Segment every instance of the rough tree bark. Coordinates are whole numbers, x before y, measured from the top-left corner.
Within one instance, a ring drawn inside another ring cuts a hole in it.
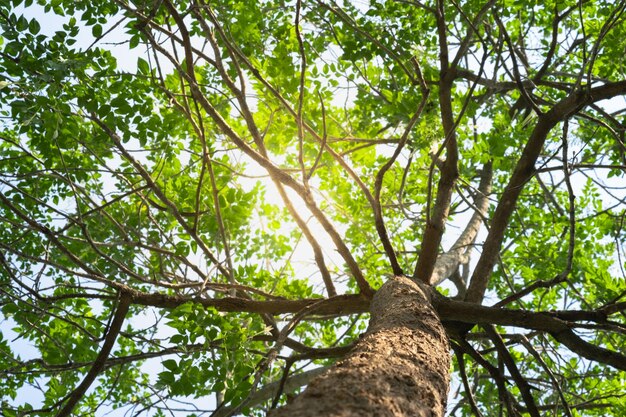
[[[438,417],[444,415],[449,383],[450,362],[448,338],[439,318],[432,306],[428,288],[405,277],[396,277],[387,281],[374,296],[370,310],[371,315],[369,327],[350,353],[322,375],[312,380],[302,394],[295,398],[293,402],[271,413],[271,417],[344,416],[397,416]]]

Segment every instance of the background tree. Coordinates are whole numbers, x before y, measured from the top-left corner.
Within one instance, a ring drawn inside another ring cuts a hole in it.
[[[624,339],[626,300],[624,241],[626,144],[624,139],[626,22],[624,1],[372,1],[368,2],[183,0],[47,1],[17,0],[0,2],[0,110],[2,114],[0,141],[0,402],[3,415],[134,415],[261,415],[278,406],[277,415],[478,415],[626,416]],[[306,392],[289,401],[306,384]]]

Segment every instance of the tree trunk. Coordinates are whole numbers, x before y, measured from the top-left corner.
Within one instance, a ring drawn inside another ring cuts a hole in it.
[[[428,416],[438,417],[444,415],[448,391],[450,366],[449,347],[447,336],[439,318],[431,306],[429,291],[406,277],[396,277],[386,282],[375,295],[372,302],[369,328],[350,353],[325,373],[311,381],[305,391],[287,405],[271,413],[271,417],[339,416],[343,417],[354,416]]]

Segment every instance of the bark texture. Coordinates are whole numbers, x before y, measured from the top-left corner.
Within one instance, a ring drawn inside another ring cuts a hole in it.
[[[440,320],[431,305],[428,288],[416,283],[405,277],[395,277],[386,282],[374,296],[371,306],[371,317],[368,330],[350,353],[325,373],[311,381],[306,390],[291,403],[271,413],[272,417],[292,416],[296,417],[319,416],[351,417],[372,416],[388,417],[395,416],[438,417],[444,415],[449,383],[450,361],[448,339]]]

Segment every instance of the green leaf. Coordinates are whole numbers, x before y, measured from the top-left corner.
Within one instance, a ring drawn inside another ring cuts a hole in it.
[[[133,49],[138,46],[140,39],[138,35],[136,35],[130,38],[129,47],[131,49]]]
[[[38,34],[39,33],[41,28],[39,23],[36,19],[32,19],[29,23],[29,32],[34,35]]]
[[[162,364],[164,367],[173,372],[176,372],[178,368],[178,365],[176,361],[171,359],[170,359],[163,361]]]
[[[150,73],[150,69],[149,65],[147,61],[140,57],[139,57],[137,61],[137,65],[139,72],[146,75]]]
[[[102,34],[102,30],[103,32],[102,26],[99,24],[97,24],[92,27],[92,36],[96,38],[99,38]]]

